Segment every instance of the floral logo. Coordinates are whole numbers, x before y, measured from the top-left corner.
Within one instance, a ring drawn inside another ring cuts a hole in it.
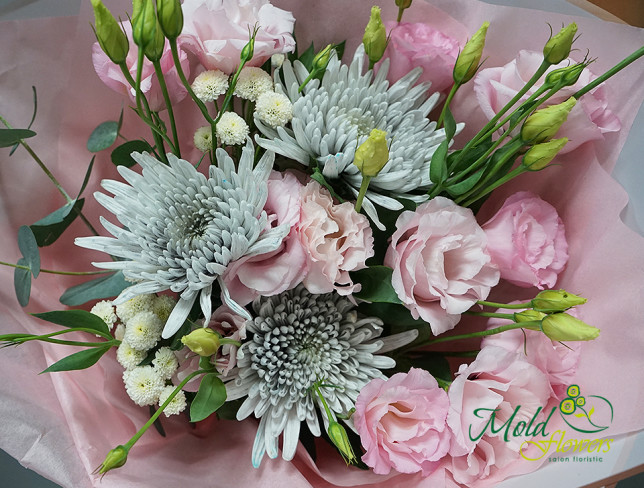
[[[579,432],[586,433],[596,433],[606,430],[612,422],[613,418],[613,407],[609,400],[601,396],[595,395],[582,396],[580,386],[572,384],[566,389],[567,397],[562,400],[559,406],[559,410],[563,419],[567,425]]]

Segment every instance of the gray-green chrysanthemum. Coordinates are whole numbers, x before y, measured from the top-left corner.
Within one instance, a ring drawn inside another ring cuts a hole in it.
[[[277,457],[279,436],[283,433],[282,457],[287,461],[293,458],[298,442],[301,422],[305,422],[314,436],[320,436],[320,427],[315,407],[322,409],[321,402],[311,388],[318,380],[333,387],[320,387],[331,411],[344,416],[353,408],[360,391],[371,379],[385,377],[380,370],[395,367],[395,360],[381,354],[413,341],[417,335],[416,330],[378,339],[382,331],[382,321],[377,318],[360,318],[349,299],[336,293],[316,295],[309,292],[301,285],[294,289],[271,297],[261,297],[252,302],[256,317],[247,323],[247,331],[252,337],[240,347],[237,357],[237,367],[230,374],[231,380],[227,384],[227,399],[232,400],[247,396],[236,416],[240,420],[252,415],[261,419],[253,448],[252,461],[256,468],[266,452],[272,458]]]
[[[120,304],[140,294],[155,293],[169,289],[180,294],[180,298],[170,315],[163,331],[163,338],[171,337],[181,326],[198,296],[207,323],[211,314],[211,293],[216,281],[221,288],[223,299],[236,313],[250,318],[249,313],[231,299],[221,277],[228,264],[244,256],[261,254],[275,250],[289,230],[284,225],[267,230],[267,215],[263,209],[267,196],[267,181],[275,155],[268,150],[253,169],[254,151],[249,139],[236,169],[233,161],[223,149],[216,151],[217,165],[210,166],[208,177],[200,173],[187,161],[168,155],[169,167],[146,153],[131,155],[143,168],[141,175],[120,165],[118,171],[128,184],[112,180],[103,180],[102,187],[115,196],[96,193],[95,197],[105,208],[114,214],[123,227],[119,227],[101,217],[102,224],[113,237],[88,237],[75,239],[78,246],[102,251],[123,259],[118,261],[94,263],[97,267],[121,270],[127,279],[136,283],[124,290],[113,303]]]
[[[293,65],[286,61],[282,68],[285,82],[284,87],[276,75],[276,91],[286,94],[294,106],[291,128],[269,126],[256,117],[256,125],[266,138],[257,138],[258,145],[309,166],[313,164],[319,167],[328,182],[357,197],[363,176],[353,163],[355,150],[368,136],[372,129],[386,130],[390,153],[388,162],[377,176],[372,178],[363,205],[368,215],[379,225],[374,203],[386,208],[396,210],[403,207],[395,198],[403,198],[421,202],[427,198],[426,191],[431,185],[429,170],[432,155],[445,137],[444,130],[435,130],[437,124],[428,120],[427,116],[438,100],[439,94],[427,95],[429,83],[414,85],[423,71],[417,67],[390,87],[386,78],[389,64],[388,60],[384,61],[374,78],[372,70],[364,73],[364,47],[360,45],[350,66],[341,64],[334,53],[329,63],[321,83],[317,80],[310,81],[301,93],[297,90],[310,73],[298,60]]]

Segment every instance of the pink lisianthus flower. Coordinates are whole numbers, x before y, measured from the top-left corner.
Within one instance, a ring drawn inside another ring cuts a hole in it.
[[[459,42],[424,23],[391,22],[385,22],[386,29],[390,37],[383,59],[389,58],[390,66],[387,79],[392,83],[396,82],[414,68],[420,66],[424,71],[418,82],[431,82],[431,90],[437,92],[445,92],[449,90],[453,83],[452,71],[459,52]]]
[[[183,48],[197,55],[201,64],[208,70],[218,69],[228,74],[233,73],[239,64],[241,51],[249,40],[249,34],[257,23],[259,29],[255,39],[253,59],[246,65],[259,67],[274,54],[292,52],[296,46],[292,35],[295,19],[291,13],[273,6],[266,0],[185,0],[182,6],[184,18],[184,28],[177,41]]]
[[[432,473],[449,450],[451,437],[451,433],[446,423],[449,406],[448,396],[430,373],[421,369],[411,368],[409,373],[397,373],[387,380],[373,379],[362,389],[356,402],[356,410],[353,417],[354,423],[366,453],[361,459],[378,474],[388,474],[392,468],[401,473],[412,473],[421,472],[424,477]]]
[[[565,345],[557,341],[553,341],[540,331],[528,329],[517,329],[506,331],[502,333],[485,337],[480,344],[482,348],[489,346],[500,347],[508,351],[523,354],[524,359],[538,368],[547,376],[551,391],[551,396],[561,400],[566,396],[566,389],[572,383],[576,373],[581,351],[584,343],[580,341],[570,343]],[[488,321],[488,330],[508,324],[507,320],[493,318]],[[513,313],[517,310],[499,309],[499,313]],[[573,309],[567,312],[573,314]]]
[[[365,261],[374,255],[372,230],[366,217],[356,212],[352,203],[334,204],[333,199],[328,190],[315,181],[311,181],[301,191],[301,210],[300,221],[297,229],[302,243],[307,251],[309,266],[309,271],[302,284],[312,293],[319,294],[335,291],[342,295],[347,295],[360,290],[359,285],[353,284],[348,272],[366,268]]]
[[[533,425],[546,420],[556,402],[552,401],[550,385],[547,377],[539,368],[525,360],[524,354],[489,345],[484,347],[470,365],[462,364],[448,391],[450,405],[447,422],[453,434],[450,450],[452,465],[447,467],[457,482],[469,486],[475,483],[490,486],[506,477],[514,464],[525,462],[520,456],[519,450],[524,441],[532,438],[523,434],[515,436],[513,430],[519,421],[527,423],[536,415]],[[510,433],[505,440],[506,429],[500,427],[511,418]],[[493,433],[488,423],[493,412],[495,416],[494,425],[497,432]]]
[[[486,116],[490,119],[515,96],[536,71],[543,59],[542,53],[522,50],[516,59],[502,67],[482,69],[474,79],[474,90],[480,106]],[[603,139],[603,133],[619,131],[621,124],[619,120],[608,107],[607,87],[601,85],[583,96],[569,114],[567,120],[558,131],[556,137],[567,137],[569,141],[560,152],[564,153],[569,152],[587,141]],[[574,85],[563,88],[548,100],[547,104],[551,105],[563,102],[596,77],[587,67]],[[545,75],[524,95],[523,101],[543,85]],[[572,59],[568,59],[548,70],[560,68],[576,63]]]
[[[303,186],[292,173],[273,171],[268,180],[268,196],[264,209],[269,217],[269,225],[276,226],[287,224],[291,227],[289,234],[284,238],[279,248],[269,253],[239,259],[228,266],[224,280],[233,299],[244,306],[258,296],[271,296],[293,288],[302,281],[306,274],[308,267],[306,251],[299,237],[297,227],[300,221],[300,194]]]
[[[502,278],[522,287],[552,288],[555,284],[559,273],[564,269],[568,259],[568,244],[566,239],[564,226],[554,207],[537,196],[529,192],[519,192],[507,198],[497,213],[482,226],[487,238],[487,250],[493,261],[499,268]]]
[[[392,285],[401,301],[411,312],[414,318],[420,317],[430,324],[433,334],[437,335],[453,328],[460,319],[460,315],[477,302],[486,298],[491,288],[498,283],[499,273],[486,250],[486,235],[478,225],[471,210],[461,207],[445,197],[437,197],[421,205],[414,212],[405,211],[399,217],[383,264],[393,269]]]
[[[128,97],[135,104],[136,92],[127,80],[120,67],[111,61],[101,48],[97,41],[92,47],[92,61],[96,72],[100,79],[111,89]],[[152,62],[144,57],[141,79],[141,90],[146,96],[151,110],[157,112],[165,109],[165,102]],[[187,92],[180,79],[173,61],[168,41],[166,41],[163,54],[160,60],[161,69],[163,73],[171,103],[178,103],[186,96]],[[128,39],[130,48],[125,62],[132,78],[136,80],[138,56],[138,46],[132,41],[132,24],[128,21],[121,23]],[[183,71],[188,77],[189,73],[189,63],[185,52],[179,49],[179,57]]]

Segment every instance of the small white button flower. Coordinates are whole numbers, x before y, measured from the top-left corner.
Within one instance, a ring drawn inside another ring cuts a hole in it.
[[[211,102],[217,99],[221,95],[225,94],[229,86],[228,75],[219,70],[209,70],[198,75],[192,83],[192,90],[198,98],[204,102]]]
[[[166,407],[163,412],[168,417],[172,415],[176,415],[182,412],[186,408],[187,404],[185,394],[183,391],[179,391]],[[160,407],[163,404],[174,390],[176,388],[173,386],[166,386],[162,391],[160,395],[158,401]]]
[[[279,126],[283,126],[289,122],[293,117],[293,106],[288,97],[282,94],[274,92],[264,92],[257,100],[255,111],[255,115],[266,124],[274,128]]]
[[[159,318],[152,312],[143,312],[138,314],[127,323],[124,336],[124,340],[129,343],[132,348],[142,351],[146,351],[154,347],[161,338],[161,334],[163,329],[163,324]]]
[[[249,128],[244,119],[234,112],[226,112],[221,117],[216,128],[216,134],[220,142],[225,145],[239,145],[244,144],[249,133]]]
[[[155,357],[152,361],[154,368],[161,377],[166,380],[171,378],[178,368],[178,361],[173,351],[168,347],[162,347],[155,353]]]
[[[206,152],[212,149],[212,134],[210,126],[204,126],[196,130],[193,139],[194,146],[201,152]]]
[[[158,400],[164,388],[164,380],[158,374],[153,367],[149,366],[139,366],[130,370],[126,370],[123,374],[123,379],[127,393],[136,405],[143,406],[155,404]]]
[[[127,371],[136,367],[144,360],[147,355],[146,351],[140,351],[133,348],[126,342],[123,340],[117,349],[117,360]]]
[[[176,303],[175,299],[168,295],[162,295],[155,298],[152,306],[152,310],[162,322],[166,322]]]
[[[267,91],[273,91],[273,82],[270,75],[260,68],[256,67],[244,67],[240,73],[235,88],[234,95],[252,101],[256,101],[261,94]]]
[[[150,294],[142,294],[144,295],[139,295],[123,303],[116,305],[116,313],[120,320],[127,325],[128,321],[140,313],[143,312],[151,311],[154,298],[154,295]]]
[[[276,53],[271,56],[271,66],[274,68],[280,68],[284,62],[285,60],[285,55],[281,53]]]
[[[112,328],[117,320],[113,305],[111,301],[100,301],[94,305],[94,306],[89,312],[101,318],[105,322],[109,329],[113,329]]]

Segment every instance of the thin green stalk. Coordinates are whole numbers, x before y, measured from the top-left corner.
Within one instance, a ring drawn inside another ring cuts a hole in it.
[[[445,113],[449,106],[458,89],[460,88],[461,84],[456,82],[452,87],[449,93],[441,111],[439,118],[437,122],[436,128],[439,129],[442,125]]]
[[[494,190],[499,187],[528,170],[522,164],[503,177],[497,180],[465,202],[463,203],[459,203],[460,206],[468,207]]]
[[[431,339],[415,345],[415,348],[422,347],[443,342],[489,336],[490,335],[495,335],[503,332],[509,330],[524,328],[539,327],[541,323],[538,321],[530,321],[526,322],[516,323],[509,324],[495,328],[477,332],[446,337],[440,337],[435,339]]]
[[[113,346],[117,346],[121,342],[115,340],[111,341],[99,342],[92,342],[70,341],[60,340],[47,338],[41,339],[39,338],[40,341],[54,344],[63,345],[77,346],[82,347],[102,347],[108,345]],[[111,343],[114,342],[114,344]],[[115,343],[118,342],[118,344]]]
[[[104,270],[81,272],[60,271],[44,269],[40,269],[40,272],[45,273],[61,275],[67,275],[78,276],[93,275],[100,274],[111,273],[114,271],[108,270]],[[8,262],[0,261],[0,265],[21,269],[27,270],[31,270],[31,268],[27,266],[9,263]]]
[[[355,205],[355,210],[359,213],[361,209],[363,200],[369,185],[371,178],[370,176],[363,176],[363,177],[359,191],[359,193]]]
[[[514,320],[514,316],[515,315],[511,314],[492,312],[484,312],[470,311],[466,311],[465,314],[470,315],[485,317],[494,318],[501,318],[511,320],[515,321]]]
[[[494,302],[480,300],[475,303],[478,305],[495,308],[512,309],[524,309],[532,307],[532,301],[516,304],[506,304]]]
[[[170,122],[172,134],[174,142],[173,147],[173,152],[177,157],[181,158],[180,145],[171,100],[167,88],[163,72],[159,60],[153,62],[154,69],[163,95],[168,113],[168,117]]]

